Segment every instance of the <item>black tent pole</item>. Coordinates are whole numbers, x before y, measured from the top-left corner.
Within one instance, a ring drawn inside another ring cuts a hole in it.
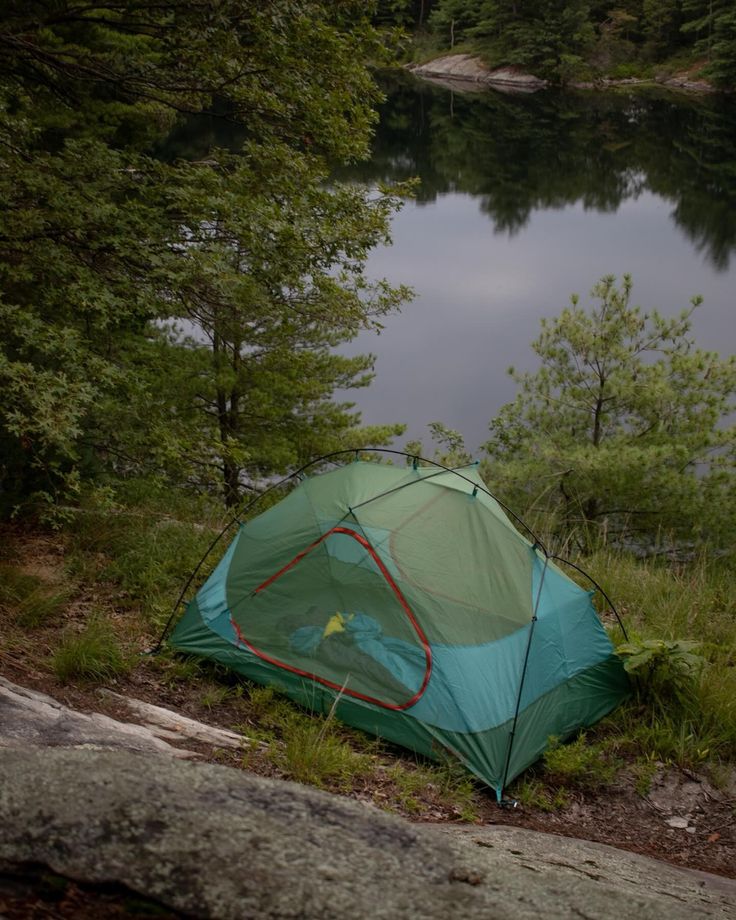
[[[512,725],[510,733],[506,759],[502,781],[498,794],[499,804],[503,804],[503,792],[507,781],[511,758],[521,704],[523,690],[534,632],[538,617],[537,615],[545,577],[550,559],[545,550],[544,555],[544,564],[541,575],[534,606],[533,614],[530,624],[529,632],[522,669]],[[536,552],[537,546],[533,547]]]

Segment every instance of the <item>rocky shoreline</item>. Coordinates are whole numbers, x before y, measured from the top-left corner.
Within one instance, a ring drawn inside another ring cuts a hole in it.
[[[473,91],[487,87],[508,92],[535,92],[550,85],[548,81],[512,67],[489,68],[480,58],[469,54],[450,54],[419,64],[410,64],[406,68],[418,77],[441,83],[457,90]],[[685,72],[651,80],[635,78],[613,79],[604,78],[598,81],[575,81],[568,84],[569,88],[596,90],[619,87],[657,85],[694,93],[712,93],[716,91],[710,83]]]

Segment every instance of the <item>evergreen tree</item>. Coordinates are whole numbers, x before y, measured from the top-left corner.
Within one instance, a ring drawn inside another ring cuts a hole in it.
[[[642,10],[642,31],[650,56],[656,59],[674,53],[681,41],[680,29],[681,23],[680,3],[672,0],[644,0]]]
[[[736,87],[736,9],[723,9],[715,21],[713,33],[713,39],[711,51],[711,62],[706,72],[716,85],[731,88]]]
[[[492,439],[485,445],[490,458],[485,474],[500,494],[519,507],[545,513],[547,526],[566,538],[573,532],[585,545],[599,529],[623,543],[647,543],[663,532],[688,541],[698,537],[722,542],[733,537],[736,428],[729,424],[736,398],[736,358],[721,359],[717,354],[698,350],[691,336],[691,314],[698,304],[669,320],[655,311],[645,313],[630,304],[631,280],[627,276],[618,287],[613,277],[605,277],[591,291],[595,304],[589,311],[580,307],[577,299],[553,321],[543,321],[541,335],[532,345],[542,364],[538,372],[513,374],[521,389],[515,401],[505,406],[491,424]]]
[[[181,226],[180,245],[182,251],[170,313],[196,331],[186,344],[195,370],[190,396],[190,436],[181,440],[186,453],[201,464],[208,458],[221,473],[228,505],[237,503],[243,471],[267,473],[343,445],[348,433],[352,445],[365,439],[355,430],[357,417],[332,403],[332,391],[366,385],[372,377],[372,356],[342,357],[331,350],[366,328],[380,328],[380,318],[409,296],[409,291],[366,279],[365,263],[369,249],[387,239],[388,218],[399,203],[392,195],[371,193],[353,185],[329,188],[312,163],[291,155],[286,161],[269,164],[269,174],[280,178],[268,182],[237,157],[221,158],[219,173],[206,169],[189,177],[190,187],[179,186],[177,195],[189,200],[187,224]],[[390,426],[370,434],[378,444],[399,431]],[[181,392],[170,393],[172,407],[181,402]]]
[[[479,5],[474,3],[468,3],[468,0],[439,0],[430,17],[430,27],[450,49],[475,34],[481,14]]]
[[[561,83],[568,81],[582,61],[586,50],[593,44],[594,32],[590,17],[590,0],[576,0],[563,4],[550,0],[486,0],[479,8],[478,24],[472,33],[486,43],[499,64],[515,65],[539,75]]]

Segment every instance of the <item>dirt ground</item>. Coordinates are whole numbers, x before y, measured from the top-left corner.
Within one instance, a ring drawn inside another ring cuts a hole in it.
[[[550,813],[526,806],[499,807],[489,790],[478,789],[475,803],[480,823],[510,825],[604,843],[687,867],[735,878],[736,874],[736,784],[733,776],[717,788],[702,775],[688,773],[657,764],[647,795],[637,793],[634,776],[622,771],[613,786],[604,791],[572,793],[566,806]],[[78,587],[61,613],[47,624],[20,632],[10,609],[0,606],[0,674],[15,683],[45,692],[69,706],[85,712],[97,711],[131,722],[131,713],[90,685],[61,685],[48,664],[61,630],[83,622],[88,608],[104,606],[124,642],[142,652],[151,641],[134,611],[117,607],[115,586],[99,583]],[[202,688],[184,680],[172,682],[152,658],[142,655],[129,674],[109,684],[115,692],[169,708],[204,722],[229,728],[243,723],[243,699],[232,697],[204,706]],[[116,893],[87,891],[70,883],[44,885],[17,879],[9,880],[0,874],[0,915],[8,918],[121,916],[109,906],[121,903]],[[58,537],[5,530],[3,558],[54,585],[64,580],[64,546]],[[411,820],[458,822],[458,814],[440,804],[430,788],[425,795],[420,794],[420,808],[404,815]],[[242,769],[242,757],[200,745],[200,757]],[[374,779],[352,793],[357,799],[381,805],[380,770]],[[269,758],[248,757],[248,769],[271,776],[280,775]],[[396,749],[383,747],[382,761],[414,758]],[[157,912],[155,905],[137,904],[138,915],[172,916]],[[50,899],[40,896],[50,889]]]

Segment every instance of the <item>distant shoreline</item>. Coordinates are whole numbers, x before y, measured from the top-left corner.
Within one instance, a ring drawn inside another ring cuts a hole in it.
[[[406,65],[406,69],[421,78],[436,82],[461,91],[477,91],[487,87],[507,92],[535,92],[553,85],[548,81],[513,67],[490,68],[478,57],[467,53],[457,54],[446,54],[423,63]],[[588,90],[603,90],[611,88],[656,86],[696,94],[712,94],[718,92],[707,80],[693,78],[687,71],[659,79],[631,78],[616,79],[606,78],[594,81],[570,81],[565,88]]]

